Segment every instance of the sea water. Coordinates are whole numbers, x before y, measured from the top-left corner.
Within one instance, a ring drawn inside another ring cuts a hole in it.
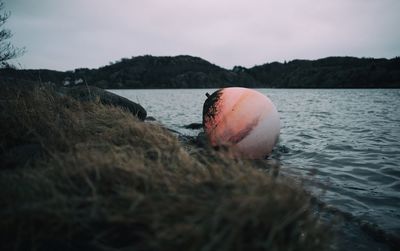
[[[277,107],[281,120],[281,134],[277,149],[285,149],[274,156],[281,162],[281,169],[296,176],[306,177],[313,181],[308,186],[322,201],[361,220],[375,224],[385,231],[400,236],[400,89],[257,89],[269,97]],[[168,89],[166,90],[113,90],[111,91],[140,104],[147,110],[148,114],[167,127],[186,135],[195,136],[200,131],[181,128],[189,123],[202,123],[202,108],[207,92],[211,94],[216,89]]]

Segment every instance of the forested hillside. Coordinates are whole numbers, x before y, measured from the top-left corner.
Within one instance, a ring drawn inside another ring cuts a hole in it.
[[[52,82],[56,84],[68,86],[86,84],[103,88],[117,89],[127,88],[131,89],[142,88],[217,88],[229,86],[236,86],[264,88],[400,88],[400,57],[389,59],[357,58],[351,57],[332,57],[316,60],[296,60],[282,63],[276,62],[268,63],[250,68],[236,66],[231,70],[224,69],[201,58],[189,56],[159,57],[146,56],[126,58],[97,69],[82,68],[64,72],[48,70],[17,70],[12,68],[0,69],[0,78],[12,78],[44,82]]]
[[[246,72],[260,82],[264,86],[280,88],[400,88],[400,58],[398,57],[390,60],[382,59],[343,57],[331,57],[317,60],[296,60],[286,63],[270,63],[248,69]]]

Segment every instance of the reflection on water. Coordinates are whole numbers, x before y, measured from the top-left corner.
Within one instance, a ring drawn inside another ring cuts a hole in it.
[[[282,170],[312,177],[313,185],[312,190],[318,194],[323,201],[364,220],[377,224],[387,231],[400,235],[400,90],[360,90],[350,89],[332,90],[260,89],[260,91],[270,97],[277,107],[281,117],[282,130],[279,145],[289,150],[279,152],[279,158],[282,164]],[[206,92],[212,93],[214,90],[197,89],[185,90],[114,90],[114,92],[141,104],[149,114],[168,127],[187,135],[196,135],[198,131],[184,129],[180,126],[196,122],[201,122],[202,108]]]

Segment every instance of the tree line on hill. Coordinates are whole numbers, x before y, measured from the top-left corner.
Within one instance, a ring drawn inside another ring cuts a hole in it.
[[[60,85],[70,86],[86,84],[103,88],[114,89],[163,88],[218,88],[230,86],[238,86],[256,88],[400,88],[400,57],[389,59],[359,58],[351,57],[331,57],[315,60],[295,60],[283,63],[277,62],[268,63],[250,68],[236,66],[231,70],[222,68],[198,57],[187,56],[161,57],[147,55],[129,58],[124,58],[118,61],[97,69],[81,68],[65,72],[49,70],[20,70],[9,67],[0,69],[0,78],[29,80],[30,81],[50,82]]]

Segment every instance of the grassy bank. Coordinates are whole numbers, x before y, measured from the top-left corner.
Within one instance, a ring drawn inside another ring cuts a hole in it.
[[[227,153],[204,149],[187,152],[174,136],[161,127],[139,121],[131,114],[118,108],[102,105],[98,102],[79,102],[71,98],[57,95],[50,87],[20,88],[1,85],[0,112],[0,153],[2,165],[0,171],[0,229],[2,250],[147,250],[326,250],[330,243],[327,228],[322,225],[310,209],[310,198],[302,188],[289,180],[274,178],[254,163],[230,158]]]

